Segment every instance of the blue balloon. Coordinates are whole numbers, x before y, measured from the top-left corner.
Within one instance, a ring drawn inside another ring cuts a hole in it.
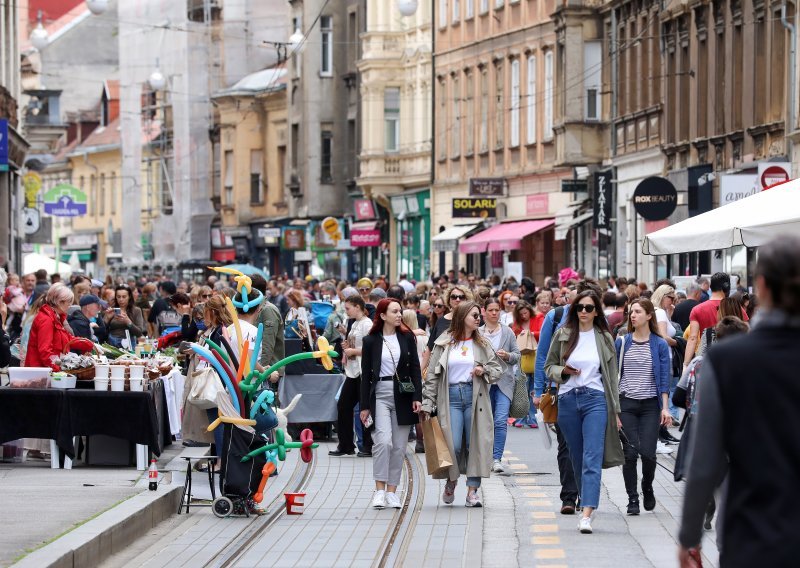
[[[250,412],[250,418],[255,419],[258,412],[262,409],[262,405],[264,410],[268,409],[270,404],[274,403],[274,393],[271,389],[266,389],[259,395],[255,402],[252,406]]]
[[[219,376],[224,382],[237,413],[241,416],[241,411],[235,389],[227,373],[210,351],[196,343],[190,343],[192,350],[199,356],[210,364],[217,372]]]
[[[261,345],[263,338],[263,321],[258,326],[257,334],[254,346],[253,356],[250,362],[250,371],[255,370],[256,364],[259,358],[261,350]]]

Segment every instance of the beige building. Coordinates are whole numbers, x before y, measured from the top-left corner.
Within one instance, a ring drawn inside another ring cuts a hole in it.
[[[434,251],[432,261],[434,272],[461,267],[478,274],[503,273],[521,263],[522,272],[538,282],[564,264],[564,241],[555,241],[555,215],[567,205],[571,196],[561,193],[560,181],[573,175],[571,168],[559,167],[567,158],[558,155],[554,129],[558,115],[556,75],[556,31],[550,16],[555,10],[555,0],[437,0],[435,8],[434,165],[434,187],[431,201]],[[470,197],[470,180],[488,180],[495,184],[491,193],[497,194],[495,211],[474,208],[475,217],[455,218],[454,200]],[[510,225],[525,221],[542,222]]]
[[[374,218],[360,225],[362,231],[372,231],[373,239],[355,240],[354,247],[361,249],[361,268],[363,273],[387,274],[396,282],[400,273],[407,273],[410,278],[425,279],[430,271],[430,187],[431,149],[431,0],[421,0],[414,15],[403,17],[394,2],[368,2],[366,30],[361,36],[362,53],[358,65],[361,81],[361,133],[360,172],[357,183],[366,198],[376,202]]]
[[[266,267],[273,275],[280,270],[280,239],[274,235],[281,230],[275,221],[286,217],[289,209],[284,197],[284,168],[286,157],[287,131],[286,70],[277,68],[256,72],[244,78],[231,87],[211,96],[217,108],[221,164],[220,179],[213,181],[221,187],[219,203],[219,223],[212,225],[212,259],[222,262],[243,262]]]

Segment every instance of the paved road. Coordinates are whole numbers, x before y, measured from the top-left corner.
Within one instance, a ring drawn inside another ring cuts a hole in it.
[[[306,488],[307,504],[304,516],[282,516],[264,527],[250,544],[230,564],[242,567],[270,565],[309,567],[346,566],[385,566],[469,568],[476,566],[509,568],[515,566],[550,568],[569,566],[615,567],[676,567],[676,539],[683,485],[674,482],[668,472],[658,468],[655,489],[658,504],[655,511],[631,518],[625,515],[627,500],[620,468],[604,471],[601,501],[591,536],[577,532],[577,516],[560,516],[559,485],[554,448],[545,449],[540,431],[510,429],[505,459],[507,473],[484,480],[482,490],[485,507],[481,510],[464,508],[465,485],[461,479],[453,507],[441,504],[442,482],[425,477],[424,457],[409,453],[409,465],[398,494],[408,503],[405,512],[393,510],[374,511],[369,506],[373,485],[369,458],[329,458],[326,451],[335,445],[321,444]],[[219,565],[220,551],[238,548],[239,536],[258,529],[262,519],[216,519],[208,509],[194,509],[190,515],[171,518],[138,543],[104,563],[104,567],[138,566]],[[279,498],[290,472],[303,465],[291,453],[282,475],[270,482],[268,499]],[[714,532],[709,532],[704,542],[705,566],[717,566]],[[674,460],[659,457],[670,469]],[[407,482],[410,471],[414,485]]]

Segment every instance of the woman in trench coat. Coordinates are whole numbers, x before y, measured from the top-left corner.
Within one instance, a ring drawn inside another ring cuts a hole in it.
[[[480,307],[474,301],[463,302],[455,309],[450,329],[435,341],[429,364],[427,381],[423,385],[423,401],[419,419],[426,419],[435,409],[451,456],[457,456],[452,467],[432,475],[434,479],[447,479],[443,495],[443,502],[450,505],[454,500],[454,491],[460,474],[466,474],[468,487],[466,507],[482,507],[477,494],[481,479],[490,477],[494,439],[494,427],[489,386],[500,379],[502,373],[500,364],[489,342],[479,333]],[[461,440],[466,441],[463,453],[457,454],[455,446],[461,451]]]

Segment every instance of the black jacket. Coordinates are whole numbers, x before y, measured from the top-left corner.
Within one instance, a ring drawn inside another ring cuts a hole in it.
[[[98,327],[92,332],[89,319],[79,310],[75,310],[68,316],[67,321],[75,336],[85,338],[94,341],[96,336],[96,342],[102,343],[108,340],[108,333],[102,318],[97,318]]]
[[[411,380],[415,387],[414,393],[400,393],[397,380],[393,380],[396,412],[398,425],[410,425],[418,423],[418,415],[413,412],[412,405],[414,401],[422,402],[422,385],[420,364],[415,339],[412,335],[398,332],[397,336],[401,351],[400,358],[397,365],[397,375],[405,381]],[[363,339],[362,352],[362,371],[360,405],[361,410],[375,410],[375,388],[380,379],[381,358],[383,347],[383,332],[368,335]]]

